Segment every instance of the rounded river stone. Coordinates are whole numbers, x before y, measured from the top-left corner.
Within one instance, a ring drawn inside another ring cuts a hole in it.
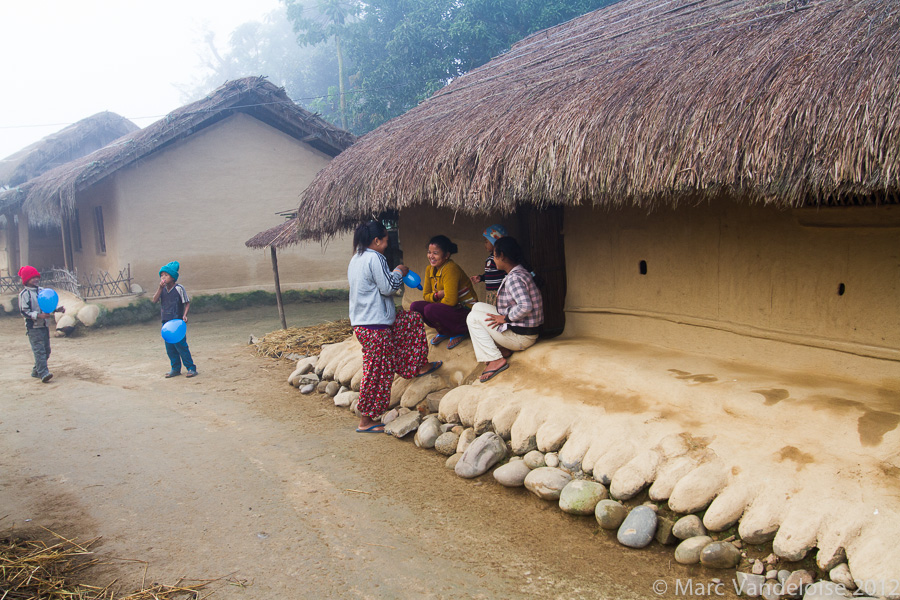
[[[439,436],[435,441],[434,447],[436,451],[446,456],[451,456],[456,453],[459,439],[458,435],[452,431],[447,431]]]
[[[604,529],[609,530],[614,530],[618,529],[627,516],[628,512],[626,508],[620,503],[609,499],[605,499],[598,502],[595,508],[595,517],[600,526]]]
[[[741,556],[740,550],[731,543],[720,541],[710,543],[704,547],[700,555],[700,562],[705,566],[713,568],[721,568],[726,569],[735,567],[740,562]]]
[[[493,475],[496,481],[502,485],[508,487],[519,487],[523,486],[527,476],[532,470],[520,459],[519,461],[513,461],[499,467],[493,471]]]
[[[631,510],[619,528],[617,534],[617,538],[620,543],[631,548],[643,548],[650,544],[654,537],[656,530],[658,520],[656,511],[647,506],[638,506]]]
[[[705,535],[688,538],[682,541],[676,548],[674,556],[678,563],[687,565],[700,563],[702,549],[714,541],[711,537]]]
[[[525,478],[524,484],[527,489],[541,498],[547,500],[559,500],[562,489],[572,480],[571,475],[557,468],[547,467],[541,467],[531,471]]]
[[[677,520],[673,528],[672,533],[679,539],[684,540],[692,537],[703,536],[708,533],[700,518],[696,515],[687,515]]]
[[[593,514],[598,502],[608,497],[607,489],[601,484],[592,481],[582,480],[573,480],[566,485],[561,492],[559,502],[560,509],[569,514],[584,515],[589,515]]]

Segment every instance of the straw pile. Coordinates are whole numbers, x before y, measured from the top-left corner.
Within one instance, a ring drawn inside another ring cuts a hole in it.
[[[61,538],[61,542],[49,546],[41,541],[5,538],[0,541],[0,598],[7,600],[43,599],[52,600],[169,600],[177,598],[200,598],[199,590],[207,586],[206,582],[193,585],[183,585],[181,580],[173,586],[156,584],[124,596],[117,595],[110,589],[112,583],[104,588],[75,583],[74,576],[89,567],[98,564],[89,548],[100,538],[81,543]]]
[[[349,319],[344,319],[337,321],[324,323],[319,325],[301,328],[290,328],[269,333],[256,342],[257,355],[279,358],[293,353],[310,356],[319,354],[323,345],[343,341],[352,334],[352,330]]]

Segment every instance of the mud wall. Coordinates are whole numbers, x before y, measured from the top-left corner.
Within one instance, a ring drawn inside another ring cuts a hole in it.
[[[79,196],[83,251],[75,256],[79,271],[102,269],[116,272],[130,263],[134,280],[146,290],[153,290],[158,284],[158,268],[173,259],[182,264],[181,280],[191,293],[211,293],[274,288],[270,252],[246,248],[245,240],[284,221],[275,213],[296,208],[299,194],[329,161],[330,157],[249,116],[238,114],[226,119],[127,168]],[[338,238],[325,247],[305,243],[279,251],[279,272],[283,289],[346,288],[346,267],[350,253],[350,239]],[[93,209],[102,205],[107,253],[98,253],[94,236]]]
[[[855,378],[900,382],[900,323],[896,301],[900,288],[900,228],[880,226],[877,218],[848,227],[824,226],[828,223],[848,223],[848,218],[827,219],[772,208],[724,204],[647,212],[631,208],[612,212],[580,207],[566,211],[566,250],[569,285],[567,300],[567,334],[606,337],[659,345],[754,364],[769,364]]]

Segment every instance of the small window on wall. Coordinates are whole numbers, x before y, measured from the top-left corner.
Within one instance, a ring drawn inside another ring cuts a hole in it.
[[[106,253],[106,247],[104,225],[102,207],[98,206],[94,208],[95,225],[97,236],[97,249],[98,253]]]
[[[74,251],[82,251],[82,243],[80,222],[78,209],[75,208],[72,220],[70,223],[70,231]]]

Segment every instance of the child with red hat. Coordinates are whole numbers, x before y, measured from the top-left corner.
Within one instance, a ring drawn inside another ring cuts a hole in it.
[[[27,265],[21,268],[18,273],[25,288],[19,293],[19,309],[25,320],[27,335],[34,355],[35,363],[31,375],[45,383],[49,382],[53,375],[49,370],[47,362],[51,352],[47,319],[52,318],[51,314],[46,313],[40,308],[38,295],[40,291],[38,284],[41,274],[34,267]],[[53,312],[65,312],[64,307],[59,307]]]

